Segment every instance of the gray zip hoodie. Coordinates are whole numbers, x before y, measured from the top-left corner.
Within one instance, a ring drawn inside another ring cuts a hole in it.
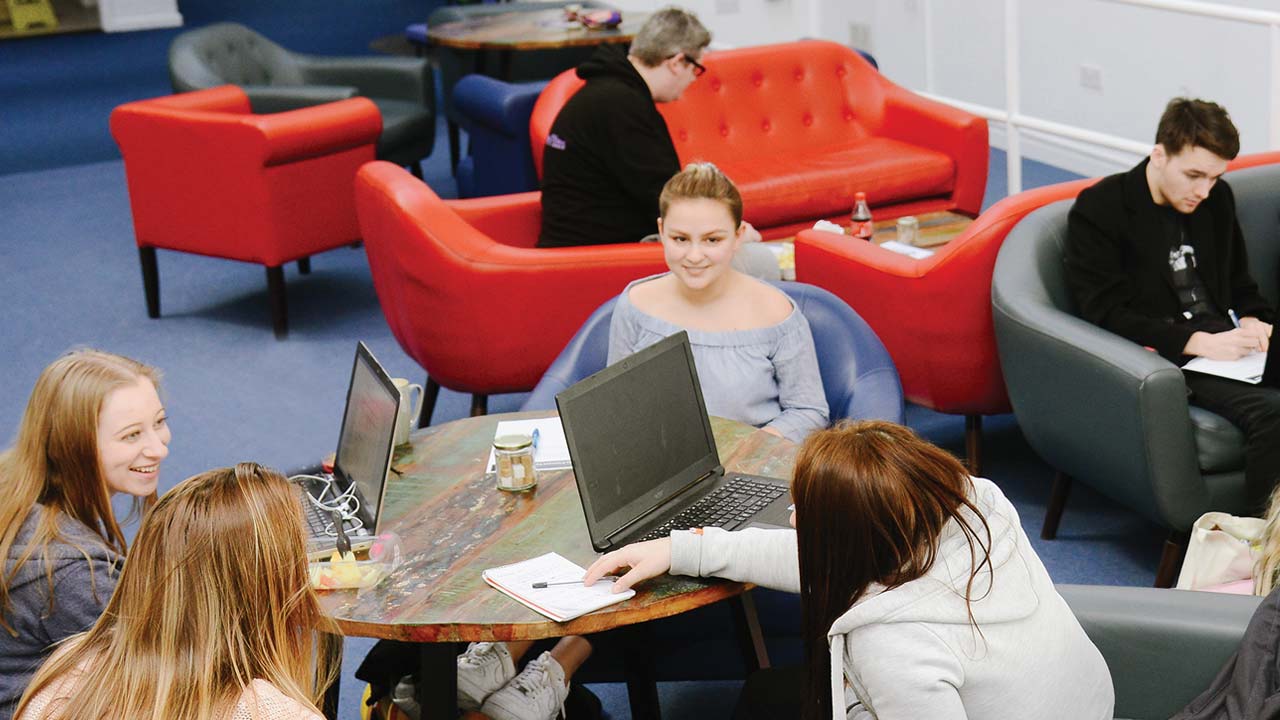
[[[88,629],[100,616],[116,585],[122,558],[105,546],[99,536],[77,521],[63,517],[60,524],[62,541],[49,544],[49,560],[53,567],[51,606],[48,569],[39,550],[25,562],[8,587],[10,606],[5,613],[5,619],[15,633],[0,628],[0,720],[10,720],[21,696],[34,673],[52,651],[54,644],[72,635]],[[5,561],[6,578],[17,558],[21,557],[46,510],[42,505],[35,505],[24,521]]]
[[[829,629],[833,718],[852,720],[1004,720],[1012,716],[1032,720],[1111,720],[1115,694],[1105,662],[1058,593],[1020,525],[1016,510],[993,482],[974,477],[971,498],[990,526],[992,572],[983,567],[975,578],[971,606],[977,629],[971,624],[964,594],[972,564],[969,546],[958,523],[952,521],[942,530],[936,562],[924,576],[889,591],[875,585]],[[708,529],[701,535],[691,532],[672,533],[672,574],[716,576],[794,592],[800,591],[795,531],[754,529],[737,532]],[[967,517],[982,538],[981,523]]]

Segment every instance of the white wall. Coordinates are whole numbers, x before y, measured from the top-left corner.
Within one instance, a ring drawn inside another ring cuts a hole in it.
[[[1158,117],[1168,99],[1179,94],[1211,99],[1227,107],[1241,132],[1243,153],[1269,150],[1271,123],[1280,123],[1280,117],[1271,117],[1270,30],[1265,26],[1184,15],[1101,0],[1019,0],[1020,111],[1034,117],[1144,143],[1151,142]],[[690,0],[688,6],[699,12],[718,39],[738,44],[782,41],[808,35],[811,26],[819,36],[848,44],[854,36],[863,38],[861,45],[875,54],[885,75],[908,88],[995,108],[1004,108],[1004,0],[737,0],[742,12],[728,15],[714,12],[716,4],[727,0]],[[1023,154],[1087,174],[1099,174],[1126,168],[1136,156],[1024,132]],[[1206,0],[1222,6],[1280,11],[1280,0]],[[1100,90],[1081,85],[1082,65],[1097,69]],[[993,122],[992,143],[1003,147],[1005,128]],[[634,0],[650,8],[663,3]],[[785,8],[791,15],[782,18],[778,11]]]

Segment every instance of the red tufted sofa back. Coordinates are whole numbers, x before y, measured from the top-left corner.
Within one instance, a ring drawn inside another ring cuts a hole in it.
[[[946,209],[976,216],[985,190],[988,156],[986,120],[912,94],[888,81],[853,50],[833,42],[811,40],[709,53],[704,61],[709,70],[676,101],[659,105],[682,163],[698,160],[713,161],[736,181],[743,193],[747,218],[772,237],[790,234],[820,218],[846,218],[855,192],[864,191],[881,218]],[[531,143],[536,171],[541,177],[544,143],[560,107],[584,84],[572,70],[553,78],[538,99],[530,120]]]

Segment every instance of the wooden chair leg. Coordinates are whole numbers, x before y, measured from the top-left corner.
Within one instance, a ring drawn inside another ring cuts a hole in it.
[[[451,171],[456,173],[456,169],[460,160],[460,129],[457,123],[452,120],[447,120],[448,137],[451,165]]]
[[[157,319],[160,315],[160,308],[158,267],[155,247],[139,247],[139,256],[144,286],[144,291],[148,317]]]
[[[965,415],[966,465],[971,475],[978,476],[981,470],[981,449],[982,415]]]
[[[1170,531],[1169,535],[1164,544],[1161,557],[1155,578],[1154,587],[1161,588],[1172,588],[1176,582],[1187,548],[1189,537],[1188,533],[1177,531]]]
[[[1072,482],[1071,477],[1060,471],[1055,476],[1046,510],[1045,517],[1042,525],[1041,538],[1047,540],[1055,539],[1063,512],[1070,493]]]
[[[417,428],[423,428],[430,425],[431,417],[440,392],[440,386],[428,375],[425,385],[424,397],[418,421]]]
[[[299,273],[305,275],[310,274],[311,268],[310,257],[306,256],[297,260],[297,265]]]
[[[487,400],[488,396],[484,394],[472,394],[472,400],[470,414],[473,417],[479,416],[487,414]]]
[[[269,300],[274,334],[277,339],[284,339],[287,335],[288,330],[287,323],[287,306],[284,275],[282,266],[266,267]]]

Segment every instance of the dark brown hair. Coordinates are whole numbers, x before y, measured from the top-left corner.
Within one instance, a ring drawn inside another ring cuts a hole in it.
[[[883,421],[848,422],[811,434],[798,451],[791,491],[795,502],[803,629],[809,677],[803,718],[831,718],[830,663],[827,635],[829,628],[876,583],[889,590],[924,576],[934,564],[943,527],[954,520],[968,538],[972,564],[964,596],[971,603],[974,578],[984,564],[990,569],[990,528],[968,497],[972,485],[964,467],[953,456],[916,436],[909,428]],[[985,540],[979,534],[974,522],[982,524]]]
[[[1159,122],[1155,142],[1163,146],[1170,158],[1188,148],[1201,147],[1223,159],[1232,160],[1238,155],[1240,147],[1238,132],[1226,110],[1218,104],[1202,100],[1178,97],[1169,102]]]
[[[669,179],[660,192],[659,203],[660,217],[665,218],[672,203],[679,200],[698,199],[708,199],[723,203],[733,219],[735,231],[741,224],[743,215],[743,203],[740,193],[730,178],[711,162],[695,162],[690,164]]]

